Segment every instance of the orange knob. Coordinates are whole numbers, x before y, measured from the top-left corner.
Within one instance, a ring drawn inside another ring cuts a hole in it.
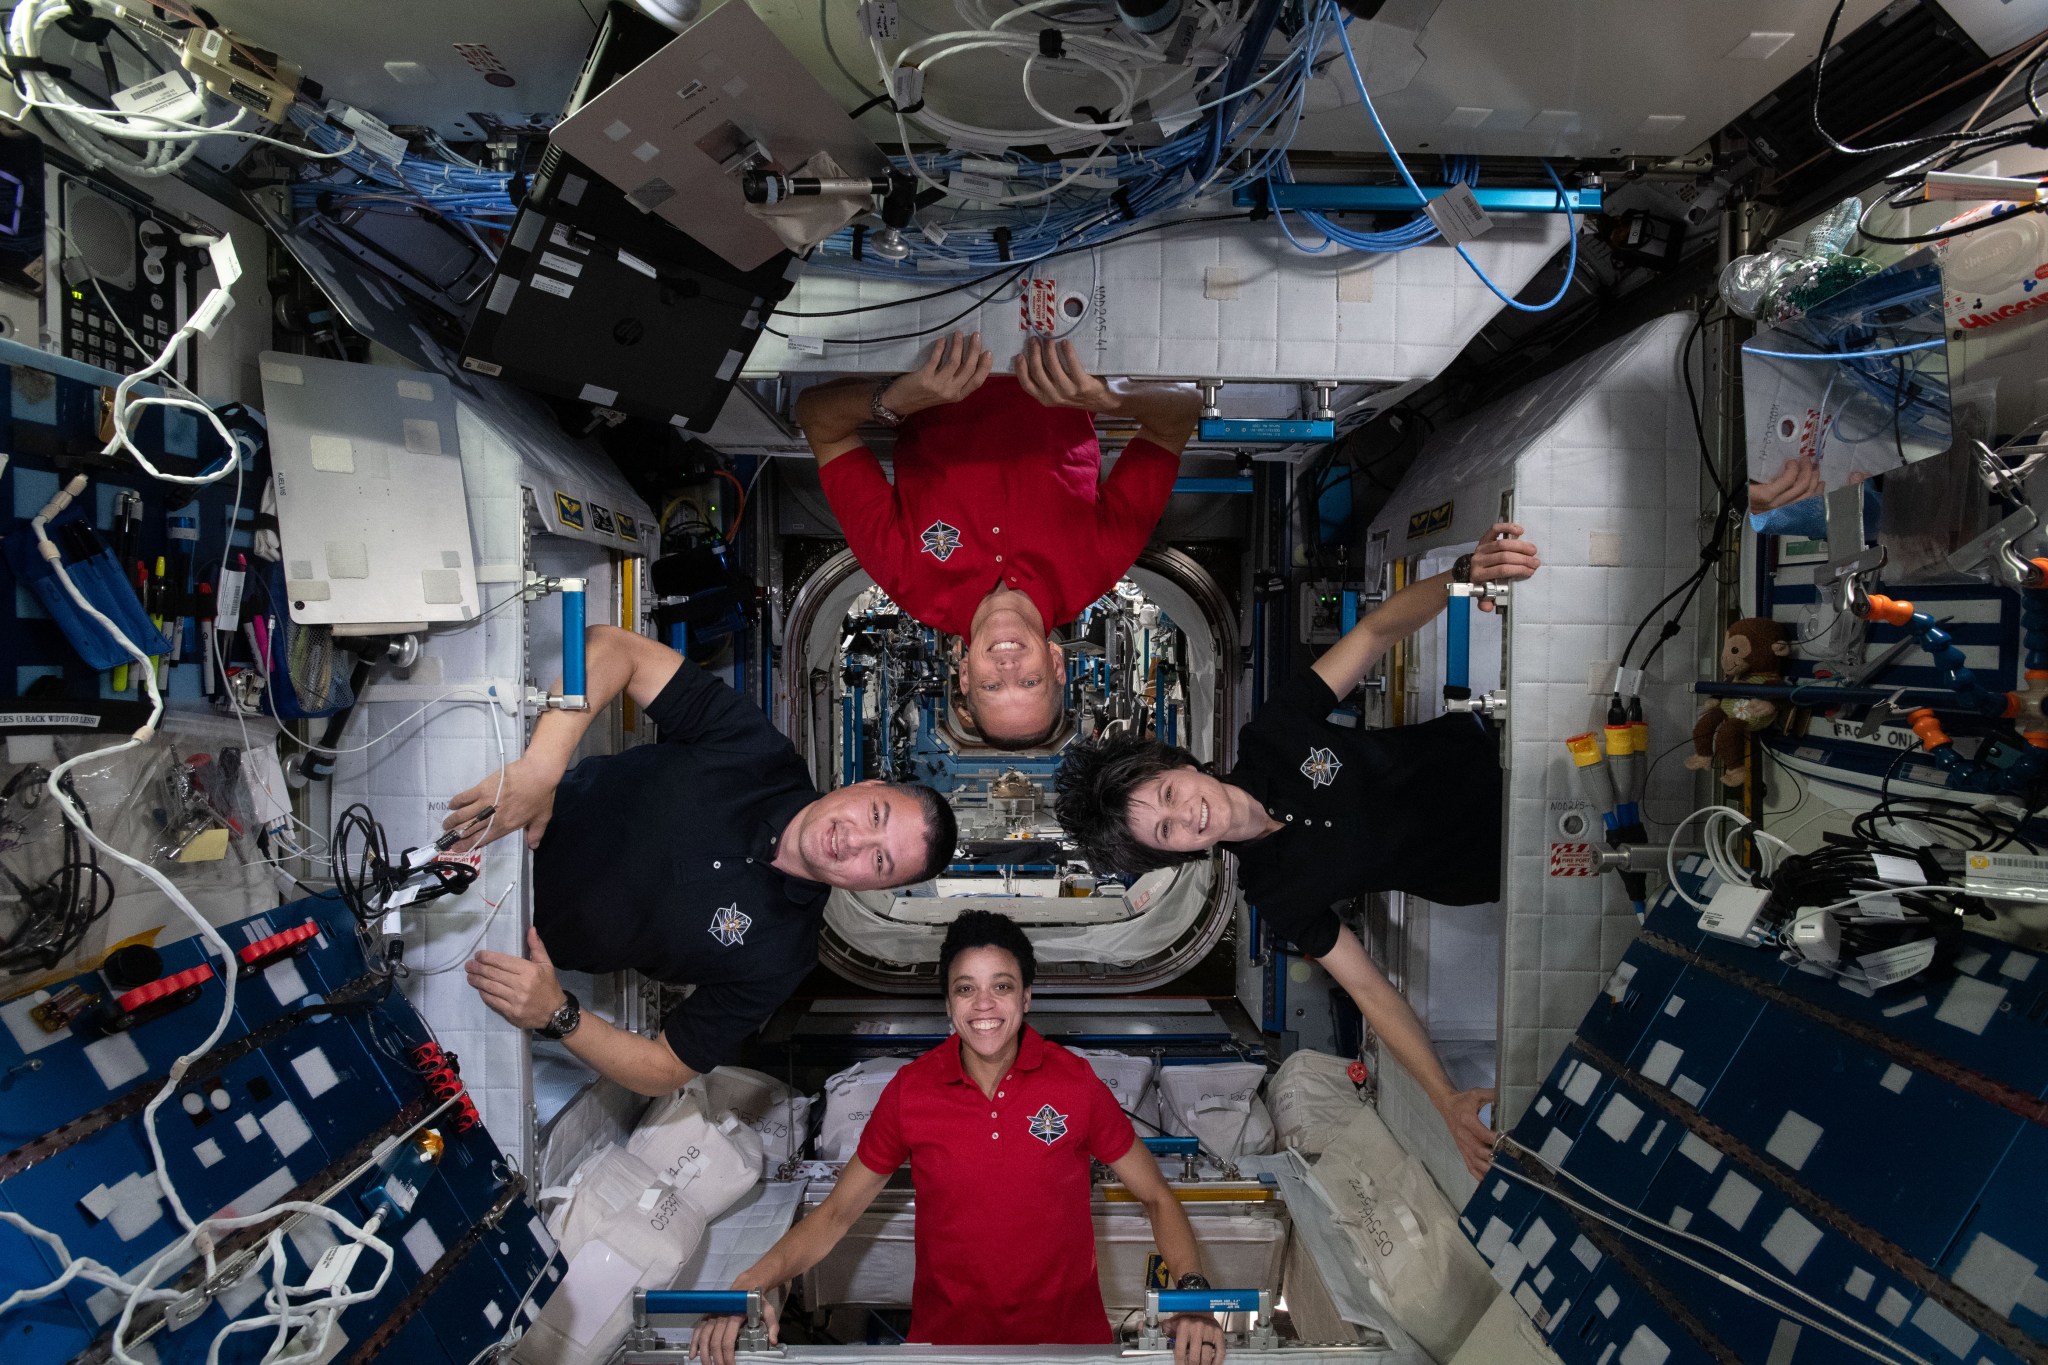
[[[1893,599],[1879,594],[1869,594],[1868,618],[1884,624],[1902,627],[1908,624],[1915,609],[1913,602]]]

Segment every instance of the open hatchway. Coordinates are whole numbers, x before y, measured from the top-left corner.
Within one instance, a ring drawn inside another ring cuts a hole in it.
[[[1131,878],[1096,876],[1053,818],[1053,777],[1066,746],[1077,740],[1135,731],[1187,746],[1203,761],[1229,762],[1237,717],[1237,629],[1231,605],[1210,573],[1188,553],[1155,548],[1065,631],[1067,709],[1058,729],[1043,747],[1012,753],[984,745],[955,704],[952,641],[901,614],[846,551],[820,564],[796,590],[789,613],[784,658],[791,734],[821,788],[876,777],[928,783],[950,799],[961,822],[956,860],[932,881],[894,891],[833,893],[820,946],[821,960],[857,986],[894,993],[935,993],[937,956],[947,923],[968,908],[999,910],[1023,924],[1040,958],[1041,991],[1132,991],[1164,986],[1203,958],[1230,929],[1234,882],[1220,858]]]

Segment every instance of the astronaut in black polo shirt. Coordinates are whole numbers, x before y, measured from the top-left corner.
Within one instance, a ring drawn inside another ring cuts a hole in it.
[[[458,828],[494,805],[489,838],[523,828],[533,849],[534,920],[527,957],[479,951],[467,965],[468,979],[489,1007],[513,1024],[558,1039],[592,1069],[641,1094],[660,1095],[733,1058],[742,1039],[759,1028],[815,966],[818,929],[830,887],[873,891],[931,878],[951,860],[958,834],[951,808],[931,787],[870,781],[820,794],[789,742],[754,705],[664,645],[612,626],[586,632],[588,711],[550,711],[540,719],[524,755],[453,799],[444,827]],[[696,987],[650,1039],[587,1016],[557,981],[555,966],[591,973],[633,969],[654,979]],[[661,741],[568,765],[599,709],[622,693],[632,697],[661,731]]]
[[[1476,1179],[1489,1165],[1492,1136],[1477,1113],[1494,1098],[1492,1090],[1455,1091],[1411,1008],[1386,980],[1332,907],[1367,891],[1401,890],[1447,906],[1486,903],[1499,897],[1502,786],[1496,740],[1476,716],[1455,713],[1418,725],[1369,730],[1334,725],[1327,718],[1387,649],[1423,628],[1447,602],[1447,586],[1460,571],[1480,583],[1528,578],[1540,567],[1537,552],[1514,524],[1501,523],[1454,570],[1412,584],[1363,619],[1308,669],[1278,690],[1240,733],[1236,767],[1221,779],[1202,771],[1191,753],[1147,738],[1123,736],[1070,750],[1057,777],[1056,817],[1097,867],[1130,873],[1202,858],[1220,844],[1235,856],[1245,895],[1279,936],[1319,963],[1349,993],[1386,1047],[1431,1095]]]

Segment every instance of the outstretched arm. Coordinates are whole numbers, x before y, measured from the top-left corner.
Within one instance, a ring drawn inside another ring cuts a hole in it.
[[[1197,427],[1201,401],[1193,385],[1137,382],[1126,380],[1106,381],[1088,372],[1069,341],[1056,342],[1037,336],[1029,338],[1016,363],[1016,376],[1027,393],[1046,406],[1075,408],[1099,414],[1126,418],[1139,422],[1138,436],[1178,456]]]
[[[657,698],[682,665],[682,655],[651,639],[613,626],[596,624],[585,631],[587,710],[549,710],[540,715],[523,756],[453,798],[442,828],[454,829],[477,817],[486,807],[496,806],[486,828],[453,848],[460,853],[519,829],[525,829],[528,846],[537,848],[552,814],[555,791],[578,745],[601,709],[623,693],[644,708]]]
[[[1445,608],[1451,575],[1448,571],[1408,585],[1366,616],[1311,666],[1340,699],[1349,695],[1380,657],[1395,644],[1413,635]],[[1519,539],[1523,528],[1511,523],[1499,523],[1491,527],[1473,553],[1472,580],[1476,583],[1527,579],[1541,566],[1536,547]]]
[[[1419,1082],[1449,1128],[1469,1172],[1477,1179],[1483,1178],[1490,1164],[1494,1135],[1478,1118],[1478,1110],[1496,1097],[1490,1088],[1457,1092],[1433,1050],[1427,1033],[1405,998],[1393,988],[1349,929],[1340,928],[1336,944],[1319,960],[1325,971],[1347,992],[1392,1056]]]
[[[901,416],[959,401],[978,389],[992,371],[993,355],[982,346],[979,333],[969,335],[955,332],[937,342],[922,368],[889,381],[880,396],[887,409]],[[871,419],[871,402],[877,380],[857,376],[807,389],[797,400],[794,415],[821,467],[864,444],[857,437],[858,428]]]
[[[760,1260],[736,1277],[731,1287],[736,1290],[768,1290],[788,1282],[822,1260],[887,1184],[888,1174],[871,1171],[857,1156],[848,1161],[831,1193],[817,1210],[797,1222]],[[688,1355],[709,1365],[732,1365],[740,1319],[733,1316],[706,1316],[696,1326]],[[772,1304],[764,1309],[771,1343],[779,1343],[779,1326]]]

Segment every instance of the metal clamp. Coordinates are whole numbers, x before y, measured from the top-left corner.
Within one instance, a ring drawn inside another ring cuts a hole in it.
[[[1203,380],[1197,385],[1202,401],[1199,417],[1203,419],[1215,419],[1221,416],[1218,404],[1222,382],[1215,380]]]
[[[1169,1342],[1162,1329],[1161,1314],[1246,1312],[1254,1315],[1240,1344],[1247,1349],[1274,1349],[1279,1345],[1273,1322],[1271,1292],[1261,1289],[1227,1289],[1171,1290],[1148,1289],[1146,1296],[1145,1315],[1136,1348],[1144,1352],[1169,1349]]]
[[[697,1291],[663,1290],[636,1290],[633,1296],[632,1319],[625,1343],[629,1349],[644,1350],[656,1348],[659,1338],[649,1321],[650,1315],[744,1315],[744,1321],[735,1345],[739,1351],[781,1354],[780,1348],[771,1348],[766,1327],[763,1293],[759,1290]]]
[[[1508,709],[1508,697],[1505,691],[1495,691],[1474,697],[1458,698],[1446,698],[1443,704],[1447,713],[1466,713],[1477,714],[1488,720],[1497,720],[1505,717]]]
[[[1196,1164],[1200,1150],[1198,1138],[1190,1136],[1162,1136],[1142,1137],[1143,1144],[1156,1157],[1177,1155],[1183,1158],[1182,1180],[1193,1183],[1198,1178]]]

